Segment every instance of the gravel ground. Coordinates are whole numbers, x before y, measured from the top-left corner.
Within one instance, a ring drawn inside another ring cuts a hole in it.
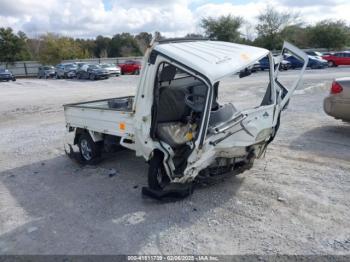
[[[256,161],[253,168],[235,177],[230,177],[219,183],[197,189],[193,195],[181,201],[164,203],[141,197],[140,188],[146,184],[146,163],[132,152],[125,150],[106,159],[97,166],[80,166],[66,157],[63,151],[63,139],[65,128],[62,104],[68,103],[134,94],[138,76],[124,76],[101,81],[52,80],[20,79],[16,82],[0,83],[0,254],[277,254],[350,254],[350,125],[326,116],[322,108],[322,101],[329,91],[332,78],[350,75],[350,68],[332,68],[322,70],[308,70],[304,79],[304,87],[296,92],[282,118],[280,130],[277,137],[267,150],[265,158]],[[246,79],[239,89],[243,97],[252,85],[261,85],[265,73],[257,73]],[[222,83],[222,96],[225,100],[235,97],[230,81]],[[288,79],[293,77],[298,71],[289,71],[283,74]],[[262,92],[258,88],[255,94]]]

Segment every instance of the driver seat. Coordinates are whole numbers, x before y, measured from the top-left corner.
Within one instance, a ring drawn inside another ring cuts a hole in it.
[[[185,104],[185,99],[187,92],[186,88],[182,87],[170,87],[171,82],[174,78],[176,73],[176,68],[168,64],[162,71],[159,80],[160,85],[167,82],[169,83],[165,86],[161,86],[159,90],[159,99],[157,113],[157,124],[156,133],[157,137],[174,148],[180,146],[186,142],[184,139],[187,132],[187,124],[183,123],[185,119],[190,113],[190,108]]]

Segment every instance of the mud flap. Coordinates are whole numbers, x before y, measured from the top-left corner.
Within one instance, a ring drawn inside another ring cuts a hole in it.
[[[173,200],[182,199],[192,194],[194,189],[193,183],[170,183],[170,184],[166,186],[163,190],[155,190],[148,187],[143,187],[142,190],[142,195],[150,197],[159,200],[163,201],[164,200]]]

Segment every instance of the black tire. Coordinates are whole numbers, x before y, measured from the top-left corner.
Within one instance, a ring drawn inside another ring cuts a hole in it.
[[[101,156],[102,148],[102,147],[101,143],[96,143],[92,140],[91,136],[87,133],[84,133],[79,136],[78,145],[81,158],[84,164],[92,164],[96,163],[96,160]]]
[[[96,80],[96,78],[94,74],[90,74],[89,77],[90,80]]]
[[[138,69],[134,71],[134,73],[135,75],[139,75],[140,74],[140,70]]]
[[[77,79],[80,79],[81,78],[80,73],[77,73],[76,76]]]
[[[151,159],[149,163],[148,176],[148,182],[149,188],[156,190],[161,190],[170,182],[169,178],[166,173],[163,163],[163,157],[164,157],[162,153],[158,151],[156,151]]]
[[[331,67],[335,67],[335,63],[332,61],[328,61],[328,66]]]

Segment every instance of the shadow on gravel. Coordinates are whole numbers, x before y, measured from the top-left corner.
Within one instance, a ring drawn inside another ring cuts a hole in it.
[[[318,127],[310,130],[304,133],[290,143],[289,147],[294,150],[307,151],[311,152],[319,156],[341,159],[345,160],[350,161],[350,124],[346,123],[335,123],[334,127],[330,125]]]
[[[7,222],[0,226],[0,254],[119,254],[131,253],[135,254],[151,240],[156,241],[172,227],[187,228],[198,222],[201,218],[206,219],[206,213],[215,208],[219,207],[235,196],[243,180],[239,177],[228,177],[224,182],[209,186],[202,187],[189,197],[183,200],[172,203],[165,203],[141,197],[141,189],[147,182],[147,165],[141,158],[136,158],[133,152],[123,151],[113,158],[108,159],[96,166],[80,166],[64,155],[52,159],[5,171],[0,174],[0,193],[3,193],[5,207],[0,206],[0,221]]]

